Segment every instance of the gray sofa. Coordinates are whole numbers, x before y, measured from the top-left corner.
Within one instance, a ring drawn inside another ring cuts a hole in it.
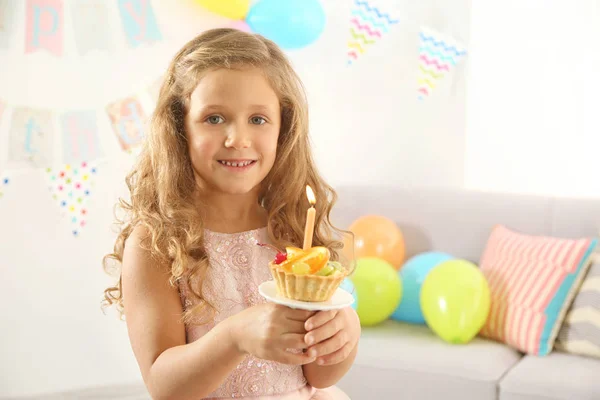
[[[503,344],[477,337],[467,345],[449,345],[439,339],[425,326],[418,326],[389,320],[376,327],[364,328],[355,364],[339,385],[352,399],[467,400],[596,400],[600,399],[600,359],[590,358],[555,352],[545,357],[525,356]],[[565,237],[595,236],[600,232],[600,199],[587,200],[514,195],[451,190],[342,187],[337,189],[340,197],[332,220],[340,227],[347,228],[353,220],[363,215],[378,214],[394,220],[401,228],[405,236],[408,257],[426,250],[445,251],[455,256],[478,263],[493,224],[502,223],[513,229],[532,234],[544,234]]]

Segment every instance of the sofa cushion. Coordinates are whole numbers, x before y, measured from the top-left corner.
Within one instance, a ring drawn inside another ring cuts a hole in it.
[[[410,324],[389,320],[375,327],[363,327],[355,364],[338,385],[352,398],[361,399],[373,398],[386,399],[390,398],[427,399],[442,398],[446,400],[458,399],[462,400],[475,399],[480,400],[497,398],[497,382],[521,357],[520,353],[502,344],[477,337],[467,345],[450,345],[438,338],[427,326]]]
[[[539,399],[556,400],[560,399],[594,400],[600,399],[600,360],[581,356],[555,352],[542,357],[536,356],[526,356],[513,368],[509,372],[500,382],[500,400],[522,400]]]
[[[590,356],[600,358],[600,255],[595,255],[592,266],[588,272],[582,285],[567,315],[559,333],[556,344],[557,349],[569,353]]]
[[[501,341],[525,353],[537,355],[548,355],[553,349],[555,340],[567,310],[582,280],[590,266],[592,253],[597,245],[597,238],[566,239],[541,235],[530,235],[514,231],[502,225],[497,225],[491,233],[480,263],[480,267],[488,281],[491,295],[491,304],[489,316],[480,334],[485,337]]]

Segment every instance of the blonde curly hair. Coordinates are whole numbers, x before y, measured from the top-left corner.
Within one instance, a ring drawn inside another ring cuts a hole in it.
[[[148,234],[141,243],[157,261],[170,267],[170,284],[174,286],[183,278],[199,301],[198,305],[185,311],[184,320],[191,323],[205,306],[213,307],[203,300],[199,283],[193,288],[194,276],[200,282],[208,267],[208,260],[203,244],[203,224],[193,199],[196,186],[184,128],[184,117],[188,111],[190,96],[204,74],[211,69],[254,67],[261,68],[279,98],[281,110],[281,126],[275,163],[260,187],[259,202],[268,212],[268,234],[275,247],[300,246],[303,240],[306,211],[309,206],[304,187],[309,184],[318,198],[313,246],[326,246],[331,252],[333,259],[339,259],[342,242],[334,238],[335,232],[343,232],[332,225],[329,215],[338,195],[318,174],[311,152],[308,133],[308,107],[303,85],[285,55],[276,44],[260,35],[222,28],[206,31],[184,45],[171,62],[160,90],[156,108],[151,118],[149,132],[135,166],[125,179],[130,193],[130,202],[120,199],[118,205],[127,215],[127,221],[116,219],[121,228],[112,252],[104,257],[103,266],[106,273],[118,275],[118,282],[104,291],[103,307],[115,305],[123,318],[124,308],[120,267],[126,241],[136,226],[141,226]]]

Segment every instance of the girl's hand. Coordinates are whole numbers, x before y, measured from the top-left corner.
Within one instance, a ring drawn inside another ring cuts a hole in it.
[[[355,347],[359,339],[361,331],[359,318],[355,311],[349,307],[341,310],[320,311],[306,321],[305,326],[307,333],[304,338],[306,343],[309,347],[307,352],[309,356],[317,357],[317,364],[322,365],[331,365],[339,363],[345,360]]]
[[[279,362],[284,364],[303,365],[312,362],[316,359],[302,352],[307,348],[304,338],[306,331],[304,327],[305,322],[314,313],[309,311],[297,310],[284,306],[271,303],[265,303],[248,308],[232,317],[230,330],[233,341],[239,350],[243,353],[250,354],[261,359]]]

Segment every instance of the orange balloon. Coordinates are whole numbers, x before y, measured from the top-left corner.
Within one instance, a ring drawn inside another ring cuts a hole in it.
[[[369,216],[364,216],[354,221],[349,230],[354,233],[354,253],[353,255],[355,259],[366,257],[376,257],[384,260],[391,264],[398,271],[405,261],[405,246],[404,237],[400,229],[394,222],[383,216],[371,215]],[[351,237],[345,235],[344,245],[345,252],[351,251]],[[346,253],[346,256],[352,257],[352,254]]]

